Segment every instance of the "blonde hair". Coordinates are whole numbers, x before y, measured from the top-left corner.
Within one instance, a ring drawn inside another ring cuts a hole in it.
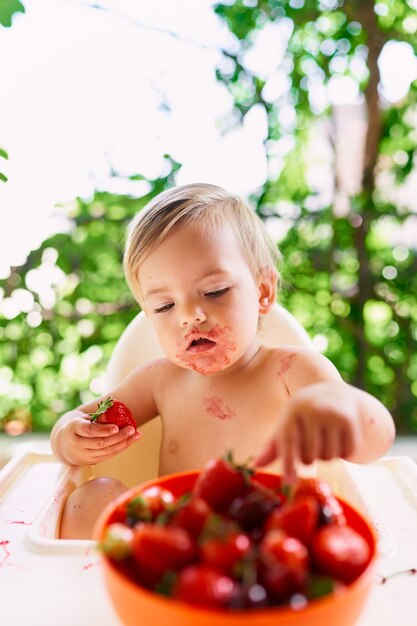
[[[260,218],[244,204],[240,198],[215,185],[195,183],[174,187],[159,194],[150,201],[147,206],[134,217],[128,228],[123,264],[127,282],[134,295],[139,289],[137,274],[141,263],[167,236],[176,225],[193,223],[198,226],[202,232],[215,229],[228,222],[234,230],[253,276],[257,280],[262,272],[275,268],[280,258],[277,247],[269,236]]]

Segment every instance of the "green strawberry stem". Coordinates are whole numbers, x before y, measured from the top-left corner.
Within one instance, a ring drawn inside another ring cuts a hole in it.
[[[96,421],[99,416],[103,414],[110,408],[113,406],[113,400],[110,396],[104,400],[99,403],[98,403],[96,412],[92,413],[89,414],[92,422]]]
[[[233,451],[229,449],[223,457],[229,464],[231,467],[241,473],[244,479],[246,485],[249,486],[250,484],[250,478],[254,475],[255,471],[254,469],[248,466],[250,459],[241,464],[239,464],[234,460]]]
[[[293,483],[283,479],[281,487],[281,492],[285,499],[290,502],[294,500],[294,494],[295,488]]]
[[[155,591],[160,594],[166,596],[171,596],[176,581],[178,576],[176,572],[172,570],[166,570],[162,577],[162,579],[158,582],[154,588]]]

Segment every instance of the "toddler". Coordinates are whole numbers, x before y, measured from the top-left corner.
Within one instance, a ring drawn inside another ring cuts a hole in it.
[[[322,355],[308,348],[284,347],[272,348],[260,345],[257,332],[262,316],[269,312],[276,298],[278,252],[259,218],[237,197],[216,186],[205,184],[191,184],[172,188],[157,196],[134,219],[129,228],[124,259],[125,274],[132,292],[153,326],[165,357],[135,370],[114,388],[95,401],[86,403],[62,416],[52,430],[51,443],[55,456],[68,465],[90,465],[111,458],[133,444],[140,437],[134,428],[92,423],[88,414],[94,412],[99,401],[110,395],[129,407],[139,427],[156,416],[161,415],[163,428],[159,474],[196,469],[230,449],[239,461],[252,458],[254,465],[261,466],[280,459],[285,475],[292,477],[297,460],[309,464],[318,459],[342,458],[359,463],[369,462],[383,455],[391,445],[395,432],[391,415],[375,397],[345,383],[332,363]],[[93,479],[69,497],[64,514],[61,536],[88,537],[100,508],[111,498],[126,488],[112,479]],[[69,507],[77,511],[77,531],[66,521]]]

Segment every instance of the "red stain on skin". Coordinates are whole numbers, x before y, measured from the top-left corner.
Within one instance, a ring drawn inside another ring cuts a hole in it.
[[[32,521],[16,520],[12,520],[8,521],[9,524],[26,525],[31,525],[32,523]]]
[[[289,369],[291,366],[294,359],[296,355],[294,354],[289,354],[291,355],[286,355],[279,358],[279,366],[277,372],[277,377],[283,376]]]
[[[222,406],[223,402],[221,398],[215,397],[205,398],[203,399],[206,411],[211,415],[221,420],[227,420],[236,417],[236,415],[230,408],[226,406]]]
[[[231,362],[231,358],[236,349],[236,345],[232,338],[231,330],[227,327],[221,327],[218,325],[206,332],[201,331],[196,328],[190,330],[179,344],[176,356],[184,365],[202,374],[213,374],[221,371],[227,367]],[[211,343],[200,350],[192,347],[191,344],[195,339],[207,339]]]
[[[7,547],[9,544],[10,543],[9,540],[4,540],[0,541],[0,546],[3,550],[4,551],[4,555],[2,559],[0,561],[0,568],[2,567],[10,556],[10,553]]]

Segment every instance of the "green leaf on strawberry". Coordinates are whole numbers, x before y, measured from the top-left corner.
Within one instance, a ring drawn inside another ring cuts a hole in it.
[[[132,426],[136,431],[136,422],[129,408],[122,402],[107,396],[106,399],[98,403],[98,407],[95,412],[89,414],[92,422],[95,422],[101,424],[114,424],[121,428],[128,426]]]

